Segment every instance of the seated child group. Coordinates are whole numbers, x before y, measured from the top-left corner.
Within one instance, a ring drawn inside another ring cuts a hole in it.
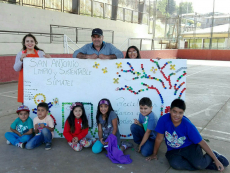
[[[152,102],[148,97],[143,97],[139,102],[140,113],[138,119],[134,119],[134,123],[130,127],[134,142],[137,144],[136,151],[141,153],[147,160],[157,159],[158,150],[163,140],[167,146],[167,151],[165,155],[171,167],[180,170],[195,170],[206,169],[223,171],[229,164],[227,158],[216,151],[212,150],[202,138],[198,130],[184,114],[186,107],[185,102],[180,99],[176,99],[171,103],[170,112],[158,118],[152,111]],[[101,152],[103,149],[107,150],[107,157],[114,163],[127,164],[133,162],[129,155],[124,155],[124,151],[129,148],[133,148],[133,143],[120,140],[119,123],[119,118],[113,109],[111,102],[107,99],[101,99],[98,103],[96,115],[96,120],[98,128],[98,139],[92,138],[86,138],[89,128],[87,117],[83,104],[80,102],[76,102],[71,105],[69,115],[65,122],[63,134],[69,146],[75,151],[81,151],[83,148],[92,147],[92,152],[96,154]],[[18,118],[11,124],[10,129],[13,132],[6,132],[5,136],[7,144],[16,146],[22,148],[33,149],[41,145],[45,144],[45,150],[50,150],[52,145],[52,140],[54,136],[55,121],[53,117],[49,115],[49,108],[47,103],[42,102],[37,105],[37,116],[33,120],[29,117],[30,109],[25,105],[19,106],[17,110]],[[205,154],[202,153],[204,149]]]

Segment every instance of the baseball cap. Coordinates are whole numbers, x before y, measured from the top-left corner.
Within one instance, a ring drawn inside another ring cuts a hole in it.
[[[20,106],[19,106],[16,112],[17,113],[21,111],[26,111],[30,112],[29,108],[27,107],[29,106],[22,105]]]
[[[96,28],[92,30],[92,35],[90,36],[96,35],[103,36],[103,32],[100,28]]]

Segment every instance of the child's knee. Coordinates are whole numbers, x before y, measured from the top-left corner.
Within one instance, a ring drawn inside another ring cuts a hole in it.
[[[153,153],[148,152],[150,151],[144,150],[142,148],[141,153],[144,157],[147,157],[151,155]]]
[[[103,143],[102,145],[100,141],[96,141],[92,148],[92,152],[96,154],[101,152],[103,148]]]
[[[51,133],[49,129],[45,128],[43,128],[41,132],[43,135],[47,135],[47,134]]]
[[[10,132],[6,132],[5,134],[5,138],[9,138],[8,137],[10,134]]]
[[[135,129],[136,129],[138,125],[133,123],[130,127],[131,132],[135,131]]]
[[[29,150],[34,148],[34,146],[32,145],[33,144],[28,142],[25,147],[25,148]]]
[[[24,142],[22,143],[27,142],[33,137],[33,136],[34,135],[23,135],[20,140],[20,142]]]
[[[170,164],[170,165],[173,169],[180,170],[184,170],[185,168],[181,166],[181,164],[177,162],[173,161],[172,161],[168,163]]]

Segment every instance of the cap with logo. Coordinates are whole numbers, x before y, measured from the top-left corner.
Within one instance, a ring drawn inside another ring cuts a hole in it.
[[[100,28],[96,28],[92,30],[92,35],[90,36],[96,35],[103,36],[103,32]]]
[[[17,113],[21,111],[25,111],[30,112],[29,108],[27,107],[29,106],[22,105],[20,106],[19,106],[16,112],[17,112]]]

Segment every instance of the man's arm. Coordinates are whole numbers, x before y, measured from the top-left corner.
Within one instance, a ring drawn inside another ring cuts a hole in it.
[[[84,54],[80,52],[80,53],[77,54],[77,58],[82,59],[97,59],[98,57],[98,55],[94,54],[89,55],[85,54]]]
[[[80,52],[82,55],[86,55],[87,53],[88,48],[89,50],[89,45],[88,44],[84,45],[84,46],[80,48],[75,51],[74,50],[73,57],[74,58],[79,58],[78,55]],[[87,59],[83,57],[82,57],[82,59]]]
[[[99,57],[101,59],[117,59],[116,55],[115,54],[109,55],[100,54]]]
[[[159,148],[161,144],[164,139],[164,134],[157,133],[157,137],[156,137],[154,146],[154,150],[152,155],[145,160],[148,160],[157,159],[157,155]]]
[[[115,55],[117,57],[115,58],[110,58],[113,59],[120,59],[124,58],[124,56],[122,52],[114,46],[111,44],[110,45],[110,53],[111,55]]]

